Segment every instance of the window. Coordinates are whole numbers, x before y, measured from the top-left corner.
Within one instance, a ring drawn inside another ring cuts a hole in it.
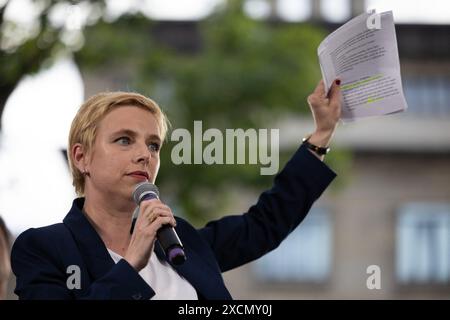
[[[417,115],[444,116],[450,116],[450,92],[448,89],[450,86],[450,77],[442,75],[423,75],[419,77],[405,77],[403,82],[404,86],[404,92],[406,100],[408,104],[408,111]]]
[[[336,23],[343,23],[347,20],[351,18],[351,7],[350,0],[321,0],[320,5],[321,12],[324,19],[329,22]]]
[[[331,239],[332,229],[328,210],[322,207],[313,207],[303,222],[284,240],[280,246],[260,259],[256,261],[254,265],[256,277],[260,280],[285,282],[292,281],[321,283],[328,278],[330,272],[331,256]]]
[[[448,284],[450,279],[450,203],[410,203],[401,208],[398,216],[397,225],[396,271],[399,282],[405,284]]]
[[[244,3],[244,10],[249,16],[255,19],[268,19],[272,14],[285,21],[294,22],[306,21],[311,18],[312,5],[311,0],[246,0]]]
[[[312,5],[311,0],[278,0],[276,2],[277,12],[280,18],[286,21],[296,22],[303,21],[310,19],[312,11]]]

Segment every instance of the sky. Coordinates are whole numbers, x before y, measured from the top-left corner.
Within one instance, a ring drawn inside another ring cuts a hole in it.
[[[69,172],[61,151],[66,145],[71,121],[84,98],[82,78],[77,67],[69,57],[62,57],[54,66],[35,75],[25,77],[20,83],[7,102],[3,118],[3,130],[0,136],[0,214],[9,228],[15,236],[27,228],[47,225],[61,221],[68,211],[75,196]],[[223,0],[133,0],[129,1],[117,0],[109,0],[109,18],[114,19],[124,12],[140,10],[151,18],[169,20],[191,20],[200,19],[208,15],[215,6],[221,4]],[[450,0],[367,0],[366,8],[375,8],[379,11],[393,10],[396,23],[450,23]],[[282,18],[292,22],[307,19],[312,9],[309,0],[280,0],[277,7]],[[350,12],[348,5],[349,0],[322,0],[322,13],[327,20],[334,22],[342,22],[349,18]],[[69,9],[61,7],[55,17],[55,23],[65,24],[68,29],[79,29],[85,18],[83,8]],[[35,12],[29,7],[30,0],[14,0],[14,4],[7,11],[7,17],[24,24],[30,24]],[[245,7],[248,14],[257,19],[267,16],[269,8],[264,0],[249,0]]]
[[[46,225],[61,221],[70,208],[71,202],[75,196],[66,162],[61,151],[67,144],[67,139],[71,121],[84,98],[84,91],[81,76],[75,64],[69,59],[62,59],[51,68],[32,76],[27,76],[19,85],[10,97],[5,107],[2,123],[3,127],[0,139],[0,213],[12,233],[16,235],[28,228]]]

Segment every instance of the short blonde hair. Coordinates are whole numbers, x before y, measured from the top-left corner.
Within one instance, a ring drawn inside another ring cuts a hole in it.
[[[169,125],[168,119],[155,101],[138,93],[128,92],[122,92],[105,92],[99,93],[91,97],[83,103],[72,122],[69,134],[68,149],[68,159],[73,181],[72,183],[75,188],[76,192],[79,196],[83,196],[84,192],[85,176],[74,164],[71,151],[73,146],[78,142],[85,148],[85,152],[89,152],[94,144],[97,133],[99,123],[107,114],[115,108],[122,106],[134,106],[142,108],[151,112],[155,117],[159,126],[159,131],[162,141],[164,141]]]

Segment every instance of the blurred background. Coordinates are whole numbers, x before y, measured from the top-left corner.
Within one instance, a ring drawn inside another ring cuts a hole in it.
[[[67,164],[67,137],[72,118],[83,101],[97,92],[117,90],[137,91],[156,100],[168,115],[173,127],[192,129],[194,120],[203,120],[203,128],[276,128],[280,130],[280,169],[314,126],[306,99],[320,78],[316,49],[325,36],[353,17],[371,8],[394,11],[403,85],[408,107],[407,112],[338,126],[326,163],[338,173],[338,177],[314,206],[306,219],[277,249],[259,260],[224,274],[227,286],[235,299],[448,299],[450,292],[450,3],[445,0],[378,0],[170,0],[98,1],[2,0],[0,6],[0,214],[9,230],[11,242],[25,229],[61,222],[75,197]],[[255,202],[260,192],[270,187],[274,176],[260,176],[260,165],[174,165],[169,158],[173,144],[168,140],[162,150],[160,172],[157,181],[163,199],[177,215],[185,217],[197,227],[223,215],[243,213]],[[381,289],[369,290],[366,285],[369,265],[378,265],[381,271]],[[17,299],[13,292],[15,278],[10,275],[7,299]]]

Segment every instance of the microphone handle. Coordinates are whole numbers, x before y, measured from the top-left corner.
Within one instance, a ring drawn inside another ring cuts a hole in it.
[[[179,265],[186,261],[186,257],[183,246],[174,228],[170,225],[163,225],[157,232],[157,240],[159,241],[160,245],[170,262],[174,264]],[[136,221],[139,214],[139,207],[137,207],[133,214],[132,222],[130,230],[130,234],[133,233]],[[145,200],[158,199],[158,198],[154,193],[150,193],[145,195],[140,201],[141,202]]]
[[[161,247],[165,253],[171,263],[178,265],[182,264],[186,260],[186,256],[184,252],[184,249],[180,240],[174,228],[170,225],[163,225],[157,232],[157,238]]]

